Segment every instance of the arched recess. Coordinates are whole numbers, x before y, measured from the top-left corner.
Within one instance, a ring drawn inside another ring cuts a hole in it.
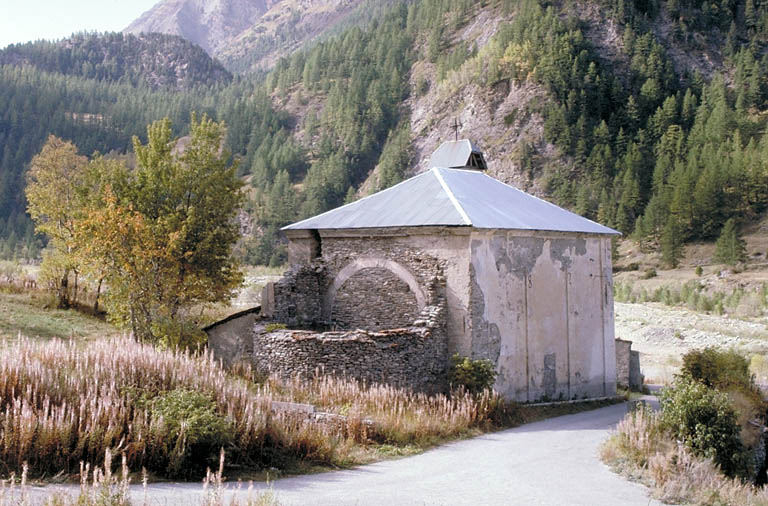
[[[331,314],[336,295],[340,287],[351,277],[361,270],[368,268],[381,268],[386,269],[391,272],[401,280],[406,283],[415,297],[419,310],[423,310],[426,305],[426,297],[423,290],[414,276],[402,265],[391,260],[373,257],[362,257],[354,260],[345,266],[336,276],[332,284],[327,290],[325,294],[323,306],[323,314],[325,319],[329,319]]]

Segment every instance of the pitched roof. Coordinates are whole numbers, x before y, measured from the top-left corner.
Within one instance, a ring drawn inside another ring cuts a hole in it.
[[[477,170],[433,168],[428,171],[382,191],[354,202],[287,226],[283,230],[375,228],[432,226],[469,226],[485,229],[510,229],[552,231],[618,235],[617,231],[601,225],[503,183]]]

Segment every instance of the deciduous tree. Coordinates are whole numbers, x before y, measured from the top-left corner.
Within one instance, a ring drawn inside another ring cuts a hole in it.
[[[41,152],[32,159],[27,176],[27,185],[25,191],[28,203],[27,210],[34,222],[36,231],[47,236],[49,240],[48,250],[43,257],[43,273],[47,273],[56,292],[59,308],[66,309],[77,299],[77,279],[79,268],[78,245],[75,239],[75,224],[82,216],[85,189],[84,180],[87,158],[78,154],[76,146],[57,137],[50,135]],[[69,286],[72,277],[73,286]]]
[[[133,138],[137,164],[135,170],[114,170],[106,176],[101,201],[93,205],[78,229],[78,239],[88,249],[93,262],[107,266],[107,309],[114,320],[131,328],[137,338],[172,346],[194,344],[201,331],[190,325],[189,313],[197,305],[227,300],[242,281],[242,275],[230,252],[239,235],[239,226],[235,218],[243,202],[242,184],[235,174],[236,167],[228,162],[229,154],[222,149],[226,127],[204,116],[198,122],[193,114],[188,142],[180,154],[176,151],[169,120],[158,121],[148,126],[148,142],[144,144]]]

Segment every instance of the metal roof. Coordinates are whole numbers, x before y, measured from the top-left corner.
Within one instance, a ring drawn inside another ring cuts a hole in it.
[[[462,168],[468,166],[470,157],[473,152],[483,157],[482,152],[470,141],[464,138],[464,140],[450,141],[442,143],[433,153],[429,162],[429,167]]]
[[[382,228],[394,227],[437,226],[470,226],[483,229],[505,229],[534,230],[618,235],[620,233],[505,184],[479,171],[461,169],[433,168],[428,171],[375,194],[308,219],[287,226],[282,230]]]

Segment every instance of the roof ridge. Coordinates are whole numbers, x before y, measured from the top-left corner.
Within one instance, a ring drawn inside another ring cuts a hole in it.
[[[464,221],[466,225],[473,225],[471,220],[452,191],[443,178],[439,168],[434,167],[430,170],[434,172],[435,176],[446,193],[457,212],[458,212]]]

